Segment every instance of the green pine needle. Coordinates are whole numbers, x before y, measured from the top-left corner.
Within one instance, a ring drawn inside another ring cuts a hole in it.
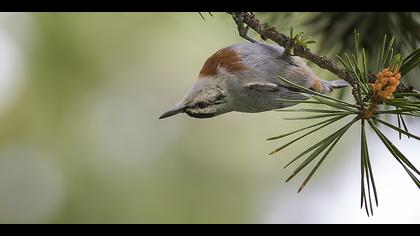
[[[271,152],[269,155],[272,155],[296,142],[305,137],[327,126],[343,118],[345,116],[338,116],[333,119],[325,124],[324,124],[321,126],[293,140],[278,148]]]
[[[412,70],[420,65],[420,48],[419,48],[412,53],[403,60],[400,69],[401,75],[403,76],[410,72]]]
[[[376,206],[378,206],[378,200],[375,182],[374,181],[373,172],[371,167],[369,154],[367,141],[365,127],[365,123],[363,120],[361,123],[361,195],[362,193],[361,202],[361,207],[365,206],[367,214],[373,215],[372,199],[371,194],[373,190]],[[365,181],[367,184],[368,199],[366,196]],[[369,208],[367,202],[367,198],[369,202]],[[371,189],[372,185],[372,191]]]
[[[393,125],[387,122],[377,118],[373,118],[373,119],[386,126],[399,132],[400,133],[407,135],[408,137],[412,137],[418,140],[420,140],[420,137],[417,136],[412,134],[407,131]]]
[[[337,143],[346,132],[351,126],[353,124],[358,120],[354,119],[353,121],[348,124],[338,131],[336,133],[338,134],[333,134],[332,138],[333,142],[330,147],[325,153],[315,166],[299,188],[298,193],[301,192],[306,185],[317,170],[322,163],[326,158]],[[315,154],[313,158],[310,157],[297,168],[294,173],[293,176],[295,175],[308,164],[317,156],[318,156],[318,150],[322,151],[330,145],[330,142],[326,142],[323,146],[319,147],[317,151],[314,152]]]
[[[403,167],[412,179],[416,185],[420,188],[420,182],[412,171],[413,171],[417,174],[420,175],[420,173],[412,164],[392,143],[388,138],[386,138],[384,134],[369,120],[368,121],[369,123],[372,128],[390,152],[394,157]]]
[[[271,140],[280,139],[294,134],[311,128],[327,123],[336,119],[336,117],[333,117],[333,118],[326,120],[323,121],[316,124],[305,127],[301,129],[299,129],[295,131],[281,135],[269,138],[266,140]]]
[[[330,141],[333,137],[334,134],[325,138],[314,145],[307,149],[292,160],[286,165],[283,167],[286,168],[300,158],[313,150],[317,148],[325,143]],[[345,116],[341,117],[344,118],[344,117]]]

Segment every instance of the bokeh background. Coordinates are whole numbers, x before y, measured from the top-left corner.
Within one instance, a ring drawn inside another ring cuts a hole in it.
[[[182,115],[159,121],[159,115],[180,100],[193,83],[205,59],[221,47],[242,41],[230,16],[223,13],[203,14],[205,21],[196,13],[0,13],[0,223],[420,223],[420,192],[405,172],[375,136],[370,136],[369,144],[380,204],[373,217],[368,217],[360,207],[360,178],[359,129],[354,125],[303,191],[297,195],[297,190],[309,168],[289,183],[284,182],[293,169],[283,169],[284,165],[304,148],[331,130],[325,130],[272,157],[267,154],[284,142],[266,141],[266,138],[293,130],[310,122],[282,120],[290,114],[271,112],[255,114],[230,113],[210,119],[198,120]],[[361,38],[384,37],[370,29],[380,22],[361,20],[371,15],[348,14],[351,23],[342,23],[339,16],[321,16],[314,13],[263,13],[259,17],[276,25],[279,30],[288,32],[290,27],[307,32],[320,42],[334,36],[337,40],[324,47],[321,43],[309,46],[316,51],[322,51],[331,56],[347,48],[341,48],[352,35],[351,31],[344,31],[342,27],[366,29]],[[419,143],[412,139],[398,140],[398,135],[387,129],[382,129],[412,161],[415,165],[420,166]],[[407,119],[410,130],[420,135],[419,121]],[[417,22],[409,30],[419,33],[419,18],[416,14],[411,20]],[[329,73],[313,67],[317,74],[327,79],[334,79]],[[412,72],[411,85],[420,86],[418,73]],[[316,31],[311,21],[326,29],[326,35]],[[409,41],[396,34],[400,44]],[[386,17],[393,19],[393,15],[382,13]],[[414,45],[420,43],[414,35]]]

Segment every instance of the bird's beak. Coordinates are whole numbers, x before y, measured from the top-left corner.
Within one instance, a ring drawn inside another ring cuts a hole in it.
[[[171,116],[176,115],[176,114],[185,112],[186,108],[186,105],[181,103],[181,104],[176,105],[175,107],[167,111],[160,116],[159,119],[163,119]]]

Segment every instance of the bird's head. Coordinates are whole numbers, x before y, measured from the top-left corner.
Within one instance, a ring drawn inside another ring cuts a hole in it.
[[[208,118],[232,111],[232,100],[229,94],[228,85],[231,82],[235,72],[245,70],[246,68],[240,61],[238,53],[233,48],[223,48],[207,59],[200,72],[197,80],[184,98],[173,108],[161,115],[160,119],[166,118],[181,113],[186,113],[190,116],[196,118]]]
[[[184,98],[177,105],[160,116],[159,119],[165,118],[181,113],[185,113],[192,117],[197,118],[208,118],[212,117],[231,111],[229,106],[228,97],[224,90],[222,86],[214,80],[208,79],[200,79],[196,81],[196,82]]]

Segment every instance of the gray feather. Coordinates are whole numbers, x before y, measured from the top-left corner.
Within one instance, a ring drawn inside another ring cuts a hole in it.
[[[338,79],[340,80],[328,81],[328,82],[331,88],[332,87],[334,89],[342,88],[347,87],[350,85],[349,83],[344,80]]]

